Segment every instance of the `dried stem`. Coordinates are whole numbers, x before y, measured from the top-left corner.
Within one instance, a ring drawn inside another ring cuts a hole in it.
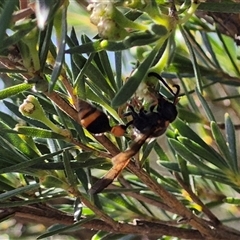
[[[215,237],[203,236],[196,230],[180,228],[181,227],[170,226],[167,224],[156,222],[136,220],[132,223],[127,224],[125,223],[118,223],[119,228],[115,229],[112,226],[101,220],[93,219],[81,225],[83,227],[87,229],[91,229],[104,231],[109,232],[125,234],[132,234],[154,236],[158,237],[162,235],[174,236],[183,239],[200,240],[209,239],[213,239],[226,240],[224,239],[238,240],[240,236],[239,232],[221,226],[214,231],[218,231],[219,234]],[[10,208],[3,208],[0,214],[0,220],[4,217],[10,216],[20,217],[29,221],[51,224],[58,224],[71,225],[74,223],[73,216],[69,215],[58,210],[50,207],[44,204],[35,204],[26,206]]]
[[[78,115],[76,110],[69,105],[65,100],[61,98],[61,96],[57,93],[53,91],[54,92],[48,93],[49,92],[44,92],[45,95],[50,99],[64,112],[69,116],[75,121],[79,123]]]
[[[115,229],[107,223],[101,220],[94,219],[83,224],[82,227],[89,229],[99,230],[103,231],[110,232],[125,234],[133,234],[153,236],[169,235],[178,237],[182,239],[191,239],[202,240],[204,239],[197,230],[185,229],[177,228],[179,227],[169,226],[164,224],[145,221],[135,221],[135,223],[125,224],[127,223],[119,223],[119,228]],[[4,211],[0,215],[0,219],[2,216],[13,215],[16,217],[21,217],[22,219],[26,219],[37,222],[51,224],[56,224],[73,225],[73,217],[55,209],[50,210],[49,207],[45,206],[39,207],[39,204],[35,206],[26,206],[13,208],[3,209]]]

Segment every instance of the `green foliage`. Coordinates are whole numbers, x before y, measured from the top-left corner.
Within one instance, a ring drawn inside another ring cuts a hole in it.
[[[1,108],[5,108],[6,112],[0,111],[0,221],[11,221],[15,215],[34,220],[50,228],[36,232],[38,239],[64,234],[73,238],[81,234],[91,239],[138,239],[143,236],[167,239],[174,237],[181,239],[203,239],[202,236],[215,237],[219,239],[239,239],[240,233],[223,228],[219,221],[237,224],[240,186],[238,151],[238,137],[240,115],[239,92],[240,81],[239,50],[232,39],[219,32],[215,27],[195,16],[197,9],[220,12],[239,12],[239,4],[233,2],[215,3],[199,3],[195,1],[176,1],[176,8],[170,3],[163,1],[112,1],[92,5],[91,15],[74,1],[37,1],[34,8],[28,8],[28,13],[20,14],[20,1],[10,1],[0,2],[0,37],[0,71],[3,80],[7,78],[4,89],[0,89]],[[120,152],[126,153],[134,140],[132,127],[119,139],[108,132],[100,136],[92,134],[85,129],[78,114],[79,106],[84,100],[101,109],[109,116],[110,125],[125,124],[131,119],[124,115],[128,111],[127,105],[132,104],[138,111],[142,106],[147,110],[156,100],[155,91],[159,91],[171,101],[172,95],[154,79],[147,76],[149,72],[160,73],[170,86],[178,84],[182,87],[178,104],[178,117],[168,128],[165,135],[155,140],[147,140],[118,178],[98,195],[88,193],[91,186],[113,167],[129,159],[112,158]],[[94,33],[82,34],[83,27],[91,29]],[[77,15],[78,25],[70,26],[69,22],[76,21]],[[15,237],[5,229],[0,232]],[[21,237],[30,236],[30,231],[26,231]],[[82,20],[91,18],[93,25]],[[216,208],[216,216],[210,211]]]

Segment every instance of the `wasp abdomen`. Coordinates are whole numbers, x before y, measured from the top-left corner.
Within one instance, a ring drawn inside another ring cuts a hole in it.
[[[110,127],[109,122],[108,116],[103,112],[99,109],[88,103],[82,100],[79,100],[78,116],[80,121],[81,125],[85,128],[90,132],[94,134],[97,134],[106,132],[111,131],[112,128]]]

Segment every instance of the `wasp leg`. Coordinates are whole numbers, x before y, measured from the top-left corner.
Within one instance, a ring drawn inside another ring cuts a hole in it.
[[[139,113],[137,117],[145,117],[147,113],[147,111],[142,107],[139,111]]]
[[[132,125],[134,121],[132,120],[130,121],[125,125],[126,129],[131,125]]]
[[[137,115],[138,115],[136,111],[135,110],[132,105],[130,105],[127,107],[131,110],[125,113],[124,114],[125,118],[127,116],[133,116],[133,117]]]
[[[130,111],[125,113],[124,116],[132,116],[133,120],[130,121],[125,125],[126,129],[131,125],[133,125],[134,121],[134,119],[136,119],[139,115],[138,114],[133,107],[134,106],[129,105]]]
[[[153,104],[155,105],[151,105],[149,109],[151,113],[152,112],[153,112],[157,105],[158,104]]]

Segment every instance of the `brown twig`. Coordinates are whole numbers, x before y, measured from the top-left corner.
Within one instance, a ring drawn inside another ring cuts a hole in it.
[[[72,86],[67,78],[66,73],[62,73],[60,79],[61,79],[64,86],[72,100],[73,106],[74,104],[75,109],[77,109],[78,105],[78,99],[76,95],[75,93],[74,95],[74,91]]]
[[[220,225],[217,229],[213,229],[213,231],[218,231],[219,234],[214,238],[208,236],[204,237],[200,234],[198,230],[188,229],[171,226],[164,224],[165,223],[137,220],[129,224],[125,223],[119,223],[119,228],[115,229],[114,230],[112,226],[101,220],[94,219],[82,224],[81,226],[87,229],[91,229],[104,231],[109,232],[125,234],[129,234],[144,235],[160,237],[160,236],[165,235],[178,237],[181,239],[202,240],[207,239],[213,239],[226,240],[224,239],[239,240],[240,233],[235,230],[230,229]],[[36,204],[32,205],[10,208],[3,208],[0,214],[0,220],[4,217],[11,216],[20,217],[29,221],[31,221],[49,224],[57,224],[71,225],[74,223],[73,216],[70,215],[48,206],[44,204]],[[80,219],[84,221],[84,218]]]
[[[78,115],[76,110],[69,105],[59,94],[54,91],[50,92],[44,92],[45,95],[55,103],[58,107],[59,108],[69,116],[75,121],[79,123]]]
[[[178,237],[182,239],[191,239],[202,240],[204,239],[197,230],[185,229],[177,228],[179,227],[169,226],[164,224],[145,221],[140,221],[136,220],[135,223],[128,223],[130,224],[123,223],[119,223],[119,228],[115,229],[112,226],[101,220],[94,219],[82,224],[82,227],[89,229],[99,230],[103,231],[110,232],[125,234],[133,234],[140,235],[157,236],[166,235]],[[73,216],[66,214],[55,209],[50,210],[50,208],[48,207],[36,205],[37,206],[26,206],[14,208],[2,209],[4,210],[0,215],[0,220],[2,216],[11,215],[32,221],[43,223],[52,224],[56,224],[73,225]]]

